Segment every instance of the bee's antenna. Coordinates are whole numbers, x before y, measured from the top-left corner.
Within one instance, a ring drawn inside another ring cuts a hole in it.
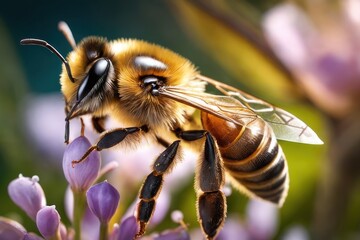
[[[77,48],[76,47],[76,42],[74,38],[71,30],[67,23],[63,21],[60,21],[58,25],[58,28],[60,32],[62,32],[65,37],[73,49]]]
[[[76,82],[75,81],[71,73],[71,70],[69,65],[65,58],[51,45],[45,41],[40,39],[29,38],[27,39],[22,39],[20,42],[20,44],[25,45],[36,45],[44,47],[51,51],[53,53],[60,58],[63,63],[65,64],[66,70],[71,81],[74,82]]]

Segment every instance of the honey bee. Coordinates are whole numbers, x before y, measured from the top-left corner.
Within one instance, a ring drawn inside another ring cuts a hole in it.
[[[293,115],[264,101],[223,83],[201,75],[190,61],[174,52],[160,46],[140,40],[128,39],[121,39],[110,41],[100,37],[86,37],[77,46],[68,26],[63,21],[58,25],[73,48],[65,59],[55,48],[42,39],[23,39],[20,44],[29,45],[37,45],[45,47],[59,57],[64,64],[60,78],[61,88],[65,101],[66,120],[65,131],[65,142],[69,142],[69,120],[87,114],[91,115],[94,129],[101,134],[97,143],[90,147],[83,157],[73,163],[83,161],[93,150],[100,151],[125,142],[134,141],[133,136],[150,136],[166,148],[152,164],[152,171],[146,178],[139,192],[139,202],[137,206],[137,220],[140,226],[137,237],[144,234],[148,223],[155,209],[156,200],[161,190],[164,177],[179,160],[181,155],[179,146],[186,142],[198,142],[200,151],[195,176],[195,188],[197,195],[197,210],[198,220],[207,239],[213,239],[222,227],[226,214],[226,198],[222,190],[225,182],[225,175],[237,189],[251,197],[263,199],[280,206],[284,203],[289,187],[289,177],[286,159],[277,139],[310,144],[323,144],[315,132]],[[104,121],[107,116],[128,124],[132,127],[105,130]],[[184,129],[192,120],[195,109],[200,110],[202,127],[198,129]],[[214,86],[221,94],[206,93],[205,88],[208,84]]]

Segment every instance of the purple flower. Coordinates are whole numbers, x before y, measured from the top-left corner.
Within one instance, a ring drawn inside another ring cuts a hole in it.
[[[23,239],[26,234],[26,230],[22,225],[17,222],[10,219],[4,218],[5,217],[0,217],[0,239]]]
[[[120,226],[114,227],[113,233],[112,236],[112,240],[122,240],[133,239],[138,231],[138,225],[135,216],[130,216],[121,222]]]
[[[253,239],[246,228],[246,227],[243,222],[239,217],[235,215],[236,216],[228,216],[226,220],[224,226],[219,233],[219,234],[216,239],[226,240],[230,240],[234,238],[235,235],[238,239],[248,240],[249,239]]]
[[[106,180],[93,186],[88,190],[86,194],[88,205],[91,211],[99,218],[100,222],[104,223],[108,223],[115,212],[117,208],[120,198],[118,191],[110,184]]]
[[[8,186],[8,191],[9,195],[13,202],[26,212],[29,217],[34,220],[36,219],[36,215],[39,210],[46,205],[46,201],[44,193],[42,187],[38,184],[39,178],[36,176],[31,177],[33,178],[24,177],[20,174],[18,178],[12,181]]]
[[[274,235],[277,228],[278,222],[278,210],[277,206],[267,202],[256,200],[251,200],[247,206],[246,212],[247,218],[246,217],[247,224],[247,228],[249,232],[252,239],[271,239]]]
[[[45,239],[49,239],[55,236],[61,232],[59,232],[60,220],[60,216],[59,214],[55,208],[55,206],[45,206],[45,207],[38,211],[36,218],[36,222],[38,229],[42,235]]]
[[[278,225],[278,210],[277,206],[267,202],[258,200],[249,200],[246,210],[246,218],[242,219],[235,215],[229,216],[226,220],[223,228],[218,235],[217,239],[226,240],[233,240],[235,235],[237,239],[247,239],[260,240],[273,239]]]
[[[265,34],[270,45],[279,58],[292,73],[306,92],[308,97],[321,109],[336,117],[340,117],[349,113],[356,106],[360,88],[360,60],[358,56],[358,50],[360,46],[360,24],[359,20],[360,12],[360,5],[357,1],[347,0],[341,3],[337,13],[335,15],[332,8],[329,12],[329,5],[323,4],[317,4],[319,16],[313,18],[310,10],[308,14],[296,5],[291,3],[287,3],[279,5],[270,10],[265,16],[263,20],[263,26]],[[318,18],[323,21],[317,22]],[[311,4],[307,7],[311,8]]]
[[[82,191],[86,191],[94,182],[98,176],[100,169],[100,156],[97,151],[93,151],[85,160],[80,163],[78,163],[73,166],[72,162],[75,160],[79,160],[89,148],[91,145],[87,138],[83,136],[80,136],[70,143],[67,147],[64,154],[63,159],[63,169],[65,177],[69,183],[72,190],[78,192]]]

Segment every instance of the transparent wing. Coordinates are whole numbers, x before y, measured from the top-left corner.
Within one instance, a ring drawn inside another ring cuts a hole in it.
[[[253,96],[228,85],[206,77],[199,74],[198,79],[207,82],[215,87],[226,96],[233,98],[241,103],[244,107],[248,108],[267,122],[272,128],[277,138],[283,140],[302,143],[311,144],[323,144],[323,143],[316,133],[302,121],[290,113],[280,108],[278,108],[264,101]]]
[[[194,90],[190,88],[186,87],[168,86],[161,89],[160,94],[167,97],[182,103],[193,107],[209,113],[218,117],[234,123],[248,127],[247,125],[259,117],[259,116],[241,103],[241,102],[234,98],[229,96],[215,95]]]

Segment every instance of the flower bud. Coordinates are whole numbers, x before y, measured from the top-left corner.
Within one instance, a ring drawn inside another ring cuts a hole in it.
[[[110,184],[106,180],[93,186],[88,190],[86,194],[87,200],[88,205],[91,211],[99,218],[100,222],[105,223],[109,222],[116,210],[119,202],[120,196],[117,190]]]
[[[46,205],[46,201],[44,193],[42,188],[38,182],[39,178],[36,176],[31,177],[33,178],[24,177],[20,174],[18,178],[12,181],[8,186],[8,191],[9,195],[13,202],[17,205],[23,210],[24,210],[29,217],[34,220],[36,219],[36,215],[39,210]]]
[[[183,219],[184,217],[182,212],[178,210],[176,210],[171,213],[171,217],[172,221],[176,222],[174,223],[179,223],[179,224],[183,223]]]
[[[79,163],[73,165],[73,161],[79,160],[91,146],[89,141],[85,136],[80,136],[70,143],[67,147],[64,153],[63,160],[63,169],[65,177],[69,183],[73,191],[86,191],[93,183],[96,179],[100,170],[100,156],[97,151],[93,151],[86,159]]]
[[[23,239],[26,234],[26,230],[25,229],[22,225],[15,221],[4,217],[0,217],[0,239]]]
[[[55,236],[59,233],[60,217],[60,216],[56,209],[54,205],[52,206],[46,206],[40,210],[38,212],[36,218],[36,222],[38,229],[41,234],[45,239],[49,239]]]
[[[121,224],[119,228],[119,233],[116,239],[119,240],[134,239],[134,238],[138,231],[138,224],[137,224],[135,216],[130,216],[121,222]]]

